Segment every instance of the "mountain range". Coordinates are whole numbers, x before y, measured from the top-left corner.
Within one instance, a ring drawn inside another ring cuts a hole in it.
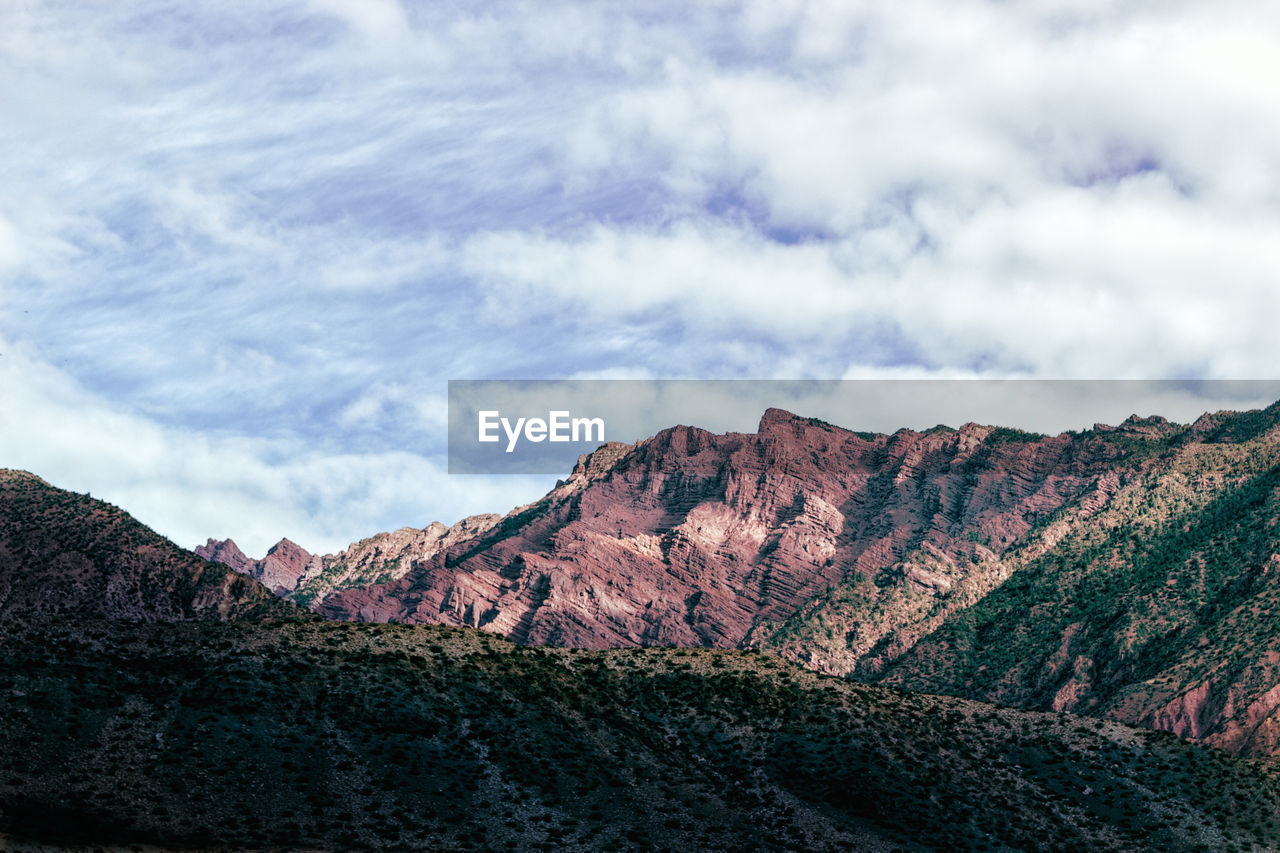
[[[285,597],[334,620],[444,624],[481,628],[519,643],[595,649],[658,646],[767,650],[821,673],[1040,710],[1078,712],[1170,731],[1243,754],[1280,753],[1280,637],[1273,616],[1280,587],[1277,488],[1280,484],[1279,403],[1257,412],[1207,414],[1188,426],[1149,416],[1050,437],[977,424],[884,434],[854,432],[771,408],[754,434],[716,434],[680,425],[633,445],[610,444],[581,459],[569,477],[538,502],[509,512],[375,536],[334,555],[316,558],[286,539],[257,562],[246,559],[231,542],[211,542],[196,552],[257,577]]]
[[[111,504],[59,489],[26,472],[0,471],[0,848],[26,850],[639,850],[1280,850],[1280,783],[1275,714],[1280,648],[1275,618],[1280,454],[1280,408],[1209,415],[1188,426],[1148,417],[1052,437],[972,424],[876,436],[770,409],[756,433],[720,435],[680,426],[633,445],[604,445],[541,500],[508,513],[378,535],[323,557],[286,540],[256,561],[226,540],[186,553]]]

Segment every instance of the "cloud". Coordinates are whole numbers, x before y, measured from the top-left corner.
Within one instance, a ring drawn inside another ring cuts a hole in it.
[[[659,169],[672,191],[699,200],[734,184],[773,222],[837,229],[857,228],[903,194],[970,203],[993,193],[1017,202],[1048,184],[1104,178],[1148,157],[1200,191],[1229,193],[1237,202],[1257,191],[1257,182],[1232,175],[1262,177],[1276,167],[1277,95],[1262,83],[1279,69],[1272,50],[1277,24],[1244,12],[1242,7],[1121,9],[1086,26],[1066,27],[1055,13],[1040,15],[985,3],[915,4],[908,10],[874,3],[836,9],[804,3],[795,23],[788,14],[755,23],[754,31],[788,28],[787,59],[733,68],[710,62],[669,64],[664,79],[621,90],[600,104],[594,121],[578,142],[583,167]],[[826,32],[840,49],[813,57],[804,32]],[[1223,126],[1240,131],[1223,137]]]
[[[1280,350],[1263,317],[1280,306],[1270,283],[1280,278],[1280,257],[1269,220],[1220,218],[1178,192],[1163,175],[1137,175],[1101,191],[1058,186],[1017,207],[997,200],[965,212],[922,203],[915,217],[930,234],[931,250],[911,253],[902,233],[852,235],[845,239],[785,246],[750,228],[684,224],[659,231],[597,227],[570,239],[514,233],[478,235],[463,254],[469,272],[501,293],[504,307],[563,300],[601,321],[660,312],[713,339],[748,334],[774,341],[785,351],[827,352],[842,342],[900,336],[926,365],[964,367],[985,363],[987,369],[1031,375],[1090,378],[1183,376],[1266,377]]]
[[[725,332],[748,324],[774,331],[779,337],[821,338],[826,330],[813,321],[819,317],[853,318],[873,297],[858,293],[836,269],[831,246],[784,246],[764,240],[752,232],[715,223],[684,221],[673,227],[656,231],[594,227],[574,238],[551,238],[519,232],[480,234],[462,249],[462,269],[503,293],[503,300],[563,299],[592,308],[601,316],[639,314],[658,309],[695,319],[712,332]],[[806,298],[798,301],[787,281],[804,289]]]
[[[507,510],[516,500],[527,503],[551,488],[553,477],[449,477],[441,459],[408,452],[325,453],[296,440],[223,436],[166,427],[104,401],[10,342],[0,345],[0,383],[6,404],[0,409],[0,459],[5,467],[29,470],[61,488],[84,491],[123,507],[144,523],[189,549],[210,536],[232,536],[248,554],[259,555],[284,535],[315,552],[334,552],[372,533],[408,525],[423,527],[435,519],[451,523],[468,514]]]
[[[0,335],[35,375],[45,371],[165,450],[148,489],[208,499],[169,455],[221,456],[243,479],[225,487],[220,527],[301,525],[345,494],[380,500],[380,480],[403,484],[399,464],[430,482],[441,441],[445,382],[451,378],[566,376],[829,377],[855,372],[1045,376],[1265,376],[1274,372],[1280,206],[1279,12],[1248,2],[1025,3],[784,0],[614,6],[574,2],[448,4],[281,0],[253,4],[65,3],[30,1],[0,7],[0,158]],[[21,458],[72,474],[59,449],[101,442],[89,423],[71,418],[47,436],[30,432]],[[308,465],[352,487],[323,491]],[[261,460],[279,458],[296,467],[286,475]]]
[[[379,49],[390,43],[394,44],[408,39],[412,31],[404,9],[397,0],[310,0],[310,6],[314,9],[336,15],[357,31],[374,42]]]
[[[10,271],[18,267],[22,257],[19,234],[5,216],[0,215],[0,272]]]
[[[601,102],[570,147],[579,169],[590,175],[648,174],[662,181],[678,220],[660,227],[609,225],[572,236],[522,234],[478,238],[484,276],[513,294],[521,282],[545,299],[557,294],[601,315],[663,309],[681,315],[687,326],[716,333],[736,324],[819,360],[814,342],[875,327],[898,330],[907,340],[897,349],[933,368],[958,366],[1052,375],[1266,375],[1280,352],[1257,318],[1276,301],[1264,284],[1280,272],[1270,233],[1280,226],[1280,98],[1262,82],[1280,71],[1269,45],[1280,32],[1276,19],[1242,3],[1219,9],[1139,4],[1078,10],[981,4],[840,6],[811,2],[791,8],[752,6],[743,24],[749,42],[787,57],[744,67],[712,61],[668,63],[662,79],[622,90]]]

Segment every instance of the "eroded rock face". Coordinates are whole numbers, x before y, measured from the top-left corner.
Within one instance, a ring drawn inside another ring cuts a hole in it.
[[[253,560],[244,555],[232,539],[218,541],[211,538],[206,544],[195,549],[196,554],[212,562],[220,562],[237,571],[250,576],[261,582],[278,595],[282,596],[295,589],[310,569],[318,573],[322,558],[313,555],[289,539],[283,539],[271,548],[263,559]]]
[[[1045,437],[975,425],[882,435],[855,433],[776,410],[766,412],[754,434],[715,435],[690,427],[674,427],[635,445],[610,445],[581,458],[571,475],[543,499],[504,516],[379,535],[323,560],[320,576],[304,575],[291,595],[333,619],[474,625],[521,642],[597,648],[635,645],[760,646],[821,672],[1026,707],[1102,716],[1164,729],[1246,755],[1280,752],[1280,641],[1269,618],[1280,600],[1276,502],[1280,500],[1279,404],[1264,412],[1206,416],[1187,428],[1156,418],[1130,418],[1118,426]]]
[[[1118,720],[1129,720],[1147,727],[1169,731],[1187,738],[1200,739],[1229,752],[1246,755],[1280,755],[1280,636],[1276,636],[1263,648],[1252,648],[1228,661],[1219,653],[1207,653],[1206,660],[1216,672],[1198,683],[1168,679],[1163,700],[1140,688],[1132,689],[1106,712]]]
[[[1117,484],[1104,480],[1121,451],[1097,436],[1010,437],[989,427],[975,425],[887,435],[860,434],[770,408],[755,434],[718,435],[681,425],[632,446],[610,445],[581,459],[571,476],[539,503],[514,511],[489,532],[438,552],[395,580],[362,588],[335,589],[316,605],[328,618],[456,624],[482,627],[521,642],[597,648],[651,644],[730,647],[744,645],[754,625],[784,619],[854,574],[913,586],[927,595],[946,596],[976,563],[995,558],[1046,515],[1068,502],[1089,495],[1104,503]]]
[[[1176,433],[1160,418],[1132,419],[1099,432],[1128,441],[1155,433],[1160,440],[1140,450],[1143,474],[1122,484],[1108,473],[1039,535],[1003,558],[1014,569],[1011,578],[898,654],[875,679],[913,691],[948,693],[1012,706],[1103,716],[1200,740],[1240,755],[1273,755],[1280,751],[1280,638],[1274,616],[1280,604],[1280,402],[1262,411],[1206,415]]]
[[[278,595],[306,604],[337,588],[348,586],[365,586],[397,579],[405,575],[417,564],[430,558],[442,550],[486,531],[501,518],[497,514],[469,516],[451,527],[435,522],[422,529],[408,527],[389,533],[382,533],[357,542],[338,554],[315,555],[286,538],[274,545],[263,558],[255,560],[245,556],[232,540],[210,540],[195,550],[196,554],[209,560],[223,563],[262,582]]]
[[[232,539],[220,540],[209,538],[205,545],[196,547],[193,553],[211,562],[219,562],[241,573],[249,573],[249,568],[252,561],[246,556]]]

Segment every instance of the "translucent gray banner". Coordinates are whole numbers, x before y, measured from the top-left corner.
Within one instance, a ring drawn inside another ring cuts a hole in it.
[[[1188,424],[1207,411],[1260,409],[1280,400],[1280,380],[903,380],[450,380],[449,385],[448,472],[455,474],[568,474],[579,456],[607,442],[633,443],[676,425],[698,426],[713,432],[755,432],[763,412],[773,407],[856,431],[892,433],[902,428],[922,430],[941,424],[954,427],[971,422],[1050,434],[1121,422],[1130,415],[1157,415]]]

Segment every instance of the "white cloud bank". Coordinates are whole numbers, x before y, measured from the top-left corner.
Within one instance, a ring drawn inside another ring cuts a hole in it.
[[[573,163],[586,175],[649,172],[663,179],[679,217],[661,224],[594,225],[568,235],[519,231],[477,236],[465,261],[483,281],[515,298],[566,300],[603,318],[666,311],[713,338],[735,328],[766,336],[794,349],[818,348],[870,325],[893,324],[925,364],[936,369],[974,365],[1044,376],[1271,376],[1280,355],[1280,341],[1269,329],[1280,300],[1280,90],[1266,82],[1280,77],[1280,19],[1252,4],[1121,4],[1089,8],[950,2],[910,4],[758,4],[748,7],[744,40],[772,44],[783,60],[742,66],[672,60],[659,80],[603,98],[572,142]],[[726,192],[736,199],[727,216],[713,209]]]
[[[537,490],[442,476],[443,385],[448,378],[565,376],[812,377],[917,375],[1272,378],[1280,361],[1280,87],[1280,7],[1252,2],[823,2],[819,0],[614,4],[561,1],[451,4],[301,0],[195,4],[25,1],[0,8],[0,333],[0,465],[27,467],[57,483],[106,495],[185,544],[229,533],[253,552],[283,534],[321,550],[382,528],[511,507]]]
[[[250,556],[262,556],[270,545],[287,536],[315,553],[329,553],[376,532],[406,525],[423,527],[437,519],[449,524],[468,514],[508,510],[514,497],[524,503],[541,495],[553,484],[554,477],[451,477],[432,460],[408,452],[322,454],[296,441],[211,435],[165,427],[96,398],[67,377],[9,344],[0,343],[0,386],[5,404],[0,408],[0,459],[5,467],[32,471],[59,488],[86,492],[120,506],[157,531],[189,549],[211,537],[232,537]]]

